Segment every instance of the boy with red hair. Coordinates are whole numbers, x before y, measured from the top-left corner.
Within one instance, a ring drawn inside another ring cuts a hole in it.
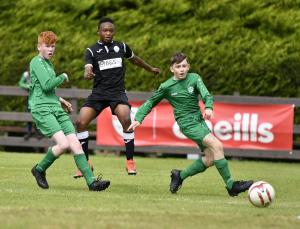
[[[54,89],[65,81],[69,81],[67,73],[63,73],[57,76],[54,70],[53,64],[50,61],[54,54],[57,40],[56,34],[51,31],[40,32],[38,39],[38,43],[37,47],[39,54],[32,59],[30,63],[30,68],[31,84],[29,88],[29,105],[31,109],[32,117],[37,127],[43,135],[53,139],[56,144],[52,147],[49,147],[48,151],[42,160],[30,170],[35,178],[38,185],[39,186],[44,189],[48,189],[49,187],[46,177],[46,171],[59,156],[69,148],[74,154],[74,159],[77,166],[82,173],[90,190],[93,191],[100,191],[104,190],[110,185],[110,181],[103,181],[96,179],[87,162],[84,153],[75,133],[75,129],[66,111],[68,112],[72,111],[72,105],[64,99],[57,97]]]

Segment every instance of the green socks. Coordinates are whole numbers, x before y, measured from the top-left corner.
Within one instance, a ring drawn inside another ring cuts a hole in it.
[[[74,155],[74,159],[77,166],[82,173],[88,185],[89,185],[95,181],[95,179],[94,175],[89,166],[84,153],[80,154]],[[58,157],[55,156],[52,151],[52,148],[49,148],[48,151],[45,156],[37,165],[37,170],[41,172],[45,172],[52,164]]]
[[[231,189],[234,181],[231,176],[227,160],[224,157],[223,159],[215,160],[214,163],[219,173],[222,177],[228,189]],[[203,162],[201,157],[195,161],[189,166],[185,169],[181,171],[180,176],[182,180],[186,179],[187,177],[192,176],[205,171],[207,168]]]
[[[52,164],[58,157],[57,157],[53,154],[52,149],[53,148],[49,147],[47,152],[43,159],[38,163],[36,169],[41,172],[45,172]]]
[[[231,189],[234,181],[233,180],[231,176],[230,171],[229,169],[227,160],[224,157],[223,159],[215,160],[214,163],[219,173],[222,177],[228,189]]]
[[[86,157],[84,153],[80,154],[78,154],[74,155],[74,159],[77,166],[82,173],[86,181],[87,185],[88,185],[92,184],[95,180],[94,174],[93,173],[91,169],[88,164]]]
[[[185,169],[181,171],[180,176],[182,180],[186,179],[187,177],[192,176],[205,171],[207,167],[205,165],[202,160],[202,157],[195,161],[189,166]]]

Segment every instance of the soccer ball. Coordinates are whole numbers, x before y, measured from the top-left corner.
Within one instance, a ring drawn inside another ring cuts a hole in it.
[[[252,184],[248,191],[248,197],[250,202],[256,207],[267,207],[274,201],[275,197],[275,191],[273,187],[267,182],[263,181],[259,181]]]

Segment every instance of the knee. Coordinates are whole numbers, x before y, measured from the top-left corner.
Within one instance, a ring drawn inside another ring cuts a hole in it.
[[[124,118],[120,120],[119,120],[122,126],[124,131],[126,131],[129,126],[130,126],[131,122],[131,121],[130,117],[125,117],[127,118]]]
[[[213,166],[214,165],[214,161],[215,159],[213,154],[211,154],[207,156],[207,160],[206,164],[207,162],[206,166],[209,167]]]
[[[214,153],[223,153],[223,144],[217,139],[214,140],[216,141],[213,141],[212,146],[211,144]]]
[[[77,131],[81,131],[86,129],[89,123],[81,119],[77,119],[79,120],[76,120],[76,125]]]
[[[69,149],[70,145],[68,141],[63,141],[58,144],[59,148],[63,151],[65,151]]]
[[[205,159],[205,165],[208,167],[210,167],[214,165],[214,155],[212,154],[208,154],[210,155],[206,155],[205,157],[206,161]]]
[[[82,149],[81,145],[79,141],[73,141],[71,142],[70,143],[70,149],[75,153],[83,151],[82,150]]]
[[[217,142],[216,147],[217,151],[223,153],[224,149],[223,150],[223,145],[219,140],[218,143]]]
[[[219,141],[218,141],[214,144],[213,148],[213,152],[214,160],[218,160],[219,159],[224,158],[224,152],[222,143]]]
[[[216,138],[214,138],[212,142],[211,140],[207,146],[209,151],[211,155],[214,159],[219,158],[224,156],[223,144]]]

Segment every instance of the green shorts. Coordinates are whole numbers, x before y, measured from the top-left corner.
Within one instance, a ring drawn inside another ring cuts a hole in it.
[[[205,136],[206,136],[211,132],[207,125],[205,121],[201,116],[201,114],[194,114],[192,115],[178,119],[177,122],[183,134],[188,138],[197,143],[202,152],[206,148],[203,144],[203,140]]]
[[[37,128],[41,131],[42,134],[50,138],[51,137],[56,133],[61,130],[63,131],[65,135],[69,135],[70,134],[75,133],[75,129],[67,113],[60,107],[52,106],[48,106],[50,107],[42,107],[33,111],[31,111],[32,117],[35,123]]]

